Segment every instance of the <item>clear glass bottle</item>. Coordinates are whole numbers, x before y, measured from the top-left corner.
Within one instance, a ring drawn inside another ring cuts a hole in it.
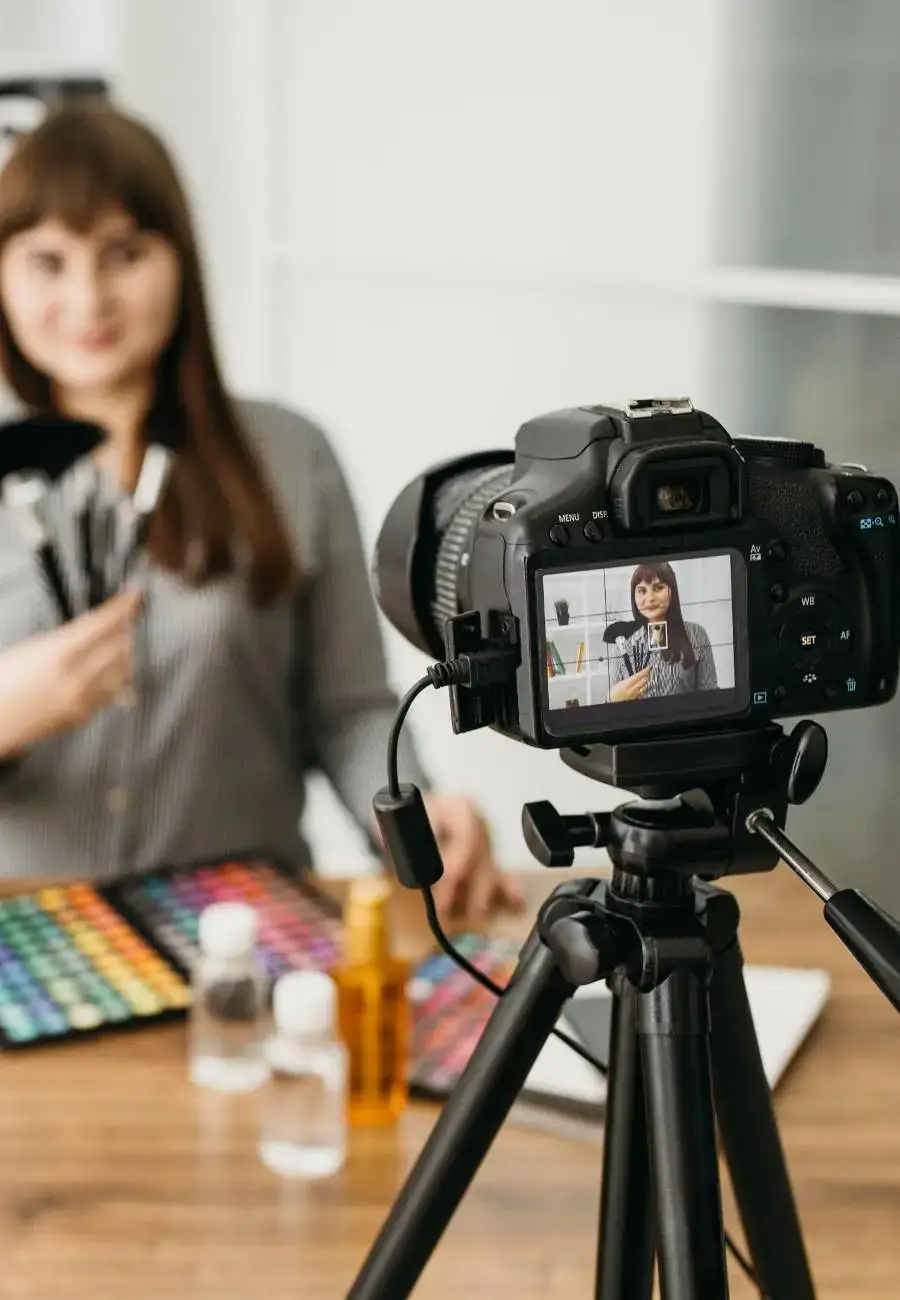
[[[338,988],[339,1027],[349,1053],[348,1115],[350,1125],[390,1125],[402,1114],[408,1102],[408,1070],[411,1029],[411,1015],[408,991],[410,964],[391,955],[388,910],[391,888],[385,879],[374,877],[362,877],[352,882],[344,914],[344,957],[331,971]]]
[[[299,1178],[320,1178],[333,1175],[345,1160],[347,1119],[346,1092],[348,1065],[346,1048],[335,1035],[336,987],[328,975],[318,972],[297,971],[280,977],[275,986],[273,1003],[275,1031],[265,1048],[270,1075],[261,1099],[261,1123],[258,1150],[261,1161],[277,1174]]]
[[[253,907],[237,902],[222,902],[206,908],[200,916],[198,934],[201,952],[194,974],[189,1030],[190,1079],[194,1084],[223,1092],[248,1092],[264,1084],[269,1074],[263,1051],[268,1024],[267,993],[269,984],[256,952],[258,917]]]

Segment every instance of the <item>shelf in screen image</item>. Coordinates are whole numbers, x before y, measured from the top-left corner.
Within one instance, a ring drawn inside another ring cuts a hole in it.
[[[594,666],[594,670],[552,677],[548,682],[548,692],[549,708],[554,709],[574,708],[591,706],[607,702],[609,687],[609,676],[605,666],[598,667]]]
[[[548,641],[548,672],[550,676],[574,674],[586,671],[589,663],[589,648],[587,640],[583,632],[576,628],[564,628],[556,631]],[[550,664],[553,663],[554,671],[550,672]],[[560,672],[560,663],[564,671]]]

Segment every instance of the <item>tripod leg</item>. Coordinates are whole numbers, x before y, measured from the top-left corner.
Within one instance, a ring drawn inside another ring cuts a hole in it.
[[[597,1300],[651,1300],[654,1255],[647,1138],[640,1053],[637,1035],[637,993],[629,981],[623,977],[616,979],[613,1003],[606,1107],[596,1294]]]
[[[647,1113],[651,1174],[653,1184],[662,1300],[727,1300],[728,1292],[709,1055],[709,1015],[706,989],[701,975],[682,966],[651,991],[638,995],[638,1025]]]
[[[717,958],[710,993],[712,1027],[711,1050],[716,1108],[722,1142],[751,1255],[761,1288],[773,1300],[815,1300],[813,1284],[775,1117],[770,1089],[765,1075],[743,976],[743,959],[737,939]]]
[[[346,1300],[404,1300],[408,1297],[501,1126],[574,986],[565,981],[550,950],[531,936],[507,991],[498,1003],[473,1054],[402,1189]]]

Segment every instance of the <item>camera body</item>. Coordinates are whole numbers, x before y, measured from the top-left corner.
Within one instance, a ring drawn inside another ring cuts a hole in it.
[[[405,512],[415,509],[415,544],[405,555],[404,582],[420,601],[414,624],[382,583],[381,607],[408,638],[439,655],[446,649],[427,633],[422,601],[431,607],[430,628],[447,629],[446,654],[517,639],[520,657],[514,683],[494,691],[487,707],[456,729],[488,723],[527,743],[549,748],[744,724],[755,727],[779,718],[882,704],[896,693],[900,655],[900,579],[897,497],[893,484],[856,466],[832,466],[814,444],[764,439],[732,439],[720,423],[685,400],[648,399],[624,404],[575,407],[529,420],[518,431],[514,455],[489,453],[438,467],[407,489]],[[390,568],[390,537],[398,532],[387,517],[375,573]]]

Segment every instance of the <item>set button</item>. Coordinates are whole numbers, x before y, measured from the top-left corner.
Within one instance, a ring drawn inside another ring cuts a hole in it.
[[[791,619],[782,627],[779,637],[779,646],[782,656],[793,666],[798,669],[811,667],[822,662],[829,650],[829,635],[828,626],[823,618],[815,619]]]

